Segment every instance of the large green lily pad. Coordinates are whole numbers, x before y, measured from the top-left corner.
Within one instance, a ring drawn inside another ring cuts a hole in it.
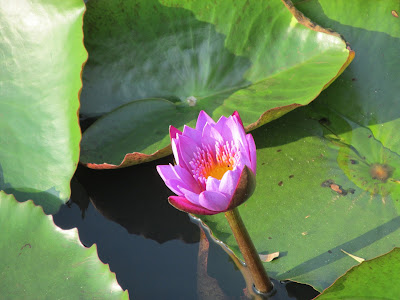
[[[372,260],[364,262],[360,265],[353,268],[340,278],[330,287],[321,294],[317,299],[391,299],[395,300],[399,298],[400,292],[400,286],[395,282],[398,282],[400,278],[400,249],[397,248],[387,254]]]
[[[345,1],[337,1],[331,6],[328,1],[299,1],[299,8],[322,25],[342,33],[358,53],[354,61],[338,80],[322,93],[316,101],[254,131],[258,157],[257,188],[253,197],[240,207],[241,214],[260,253],[280,251],[281,257],[265,265],[271,276],[278,279],[289,279],[310,284],[320,291],[326,288],[358,262],[340,250],[368,260],[383,254],[400,245],[400,158],[399,137],[395,130],[399,121],[400,105],[397,94],[399,86],[400,69],[391,66],[392,62],[398,59],[400,25],[393,29],[398,19],[391,14],[391,10],[397,10],[399,4],[395,1],[388,1],[383,4],[386,9],[377,9],[374,1],[353,1],[350,9]],[[224,216],[202,218],[212,230],[215,236],[230,246],[240,258],[238,249]],[[365,15],[373,15],[381,21],[372,31],[371,21],[361,22]]]
[[[342,75],[338,81],[333,83],[333,88],[322,94],[319,100],[356,123],[369,128],[374,136],[386,147],[395,152],[400,153],[400,139],[396,138],[397,133],[400,126],[400,113],[398,92],[400,88],[400,70],[394,62],[398,60],[400,45],[400,18],[394,15],[400,13],[400,2],[395,0],[385,1],[378,6],[374,0],[365,1],[359,0],[351,2],[351,7],[347,1],[338,1],[332,2],[328,0],[314,1],[299,1],[298,8],[308,16],[321,25],[335,30],[341,33],[346,40],[350,42],[357,54],[350,68]],[[370,18],[364,16],[375,16]]]
[[[312,23],[293,7],[290,1],[220,1],[213,3],[201,0],[181,1],[135,1],[89,1],[85,18],[85,44],[90,54],[83,75],[84,80],[81,113],[87,116],[107,115],[95,122],[84,134],[82,142],[81,162],[93,168],[111,168],[122,167],[154,159],[170,153],[167,124],[182,128],[184,124],[193,126],[200,110],[204,110],[217,119],[220,115],[230,115],[234,110],[238,110],[249,130],[275,119],[299,106],[307,104],[338,76],[355,56],[338,34],[324,29]]]
[[[76,168],[79,156],[79,143],[81,138],[77,113],[79,106],[78,98],[82,84],[80,74],[87,55],[83,45],[82,19],[85,8],[84,3],[80,0],[53,1],[47,0],[35,1],[0,1],[0,118],[0,188],[15,195],[19,201],[30,199],[43,206],[47,213],[55,213],[61,204],[67,201],[70,195],[69,182]]]
[[[13,196],[0,191],[0,222],[1,234],[0,253],[2,258],[0,262],[0,294],[6,299],[60,299],[64,298],[73,299],[128,299],[128,292],[121,289],[116,280],[115,274],[110,272],[109,267],[101,262],[98,257],[95,245],[86,249],[79,241],[77,229],[62,230],[53,223],[51,216],[46,216],[41,208],[34,205],[32,201],[27,201],[23,203],[18,203]]]
[[[400,242],[400,222],[399,211],[400,187],[395,181],[400,178],[400,168],[396,169],[385,183],[377,179],[372,179],[368,166],[377,163],[387,164],[386,158],[390,158],[391,163],[400,165],[400,158],[396,155],[389,156],[390,150],[381,147],[377,148],[377,141],[367,137],[372,134],[367,128],[355,126],[348,134],[358,141],[354,146],[346,144],[346,139],[334,135],[321,124],[327,117],[321,112],[316,119],[317,104],[310,107],[303,108],[253,132],[257,147],[258,164],[256,192],[239,210],[259,252],[264,254],[279,251],[282,256],[265,266],[271,277],[278,279],[288,279],[309,284],[320,291],[327,287],[357,262],[340,250],[368,259],[387,252]],[[223,214],[201,218],[210,227],[216,237],[222,240],[241,258],[241,255]],[[329,119],[351,130],[350,123],[332,113]]]

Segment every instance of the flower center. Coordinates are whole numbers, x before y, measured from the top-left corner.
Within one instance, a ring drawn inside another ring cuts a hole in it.
[[[240,151],[234,145],[232,141],[230,145],[227,141],[224,145],[218,142],[216,142],[214,152],[211,147],[203,147],[203,149],[198,148],[198,150],[191,162],[189,163],[192,168],[192,173],[195,179],[205,185],[207,178],[211,176],[219,180],[221,180],[224,174],[229,170],[233,170],[237,165],[239,161],[239,155]]]
[[[233,168],[231,165],[227,164],[217,164],[210,170],[209,171],[204,177],[209,178],[207,177],[211,176],[219,180],[222,179],[223,175],[229,170],[232,170]]]

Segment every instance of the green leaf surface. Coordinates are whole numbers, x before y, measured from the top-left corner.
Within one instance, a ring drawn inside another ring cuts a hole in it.
[[[167,124],[182,128],[184,124],[193,125],[200,110],[204,110],[215,118],[231,114],[238,109],[249,131],[313,100],[329,83],[335,79],[352,60],[354,53],[346,48],[345,42],[336,34],[313,24],[292,7],[290,1],[221,1],[213,3],[201,0],[181,1],[116,1],[95,1],[89,1],[85,18],[85,44],[90,54],[88,62],[84,69],[81,114],[88,116],[110,114],[93,124],[96,129],[84,133],[81,162],[95,168],[112,168],[126,166],[152,159],[170,153]],[[160,110],[159,101],[145,99],[165,99],[169,104],[165,112]],[[145,114],[132,114],[136,106],[140,111],[143,104],[137,101],[147,101]]]
[[[69,183],[74,172],[79,158],[79,143],[81,138],[77,114],[79,103],[78,97],[82,85],[80,74],[87,55],[83,45],[82,19],[85,8],[81,0],[52,1],[48,0],[37,0],[35,1],[1,1],[0,6],[0,175],[0,189],[15,195],[19,201],[30,199],[43,206],[47,213],[55,213],[61,204],[68,200],[70,193]]]
[[[330,287],[323,292],[317,299],[392,299],[394,300],[399,298],[400,292],[400,287],[397,283],[400,279],[400,248],[396,248],[387,254],[372,260],[364,262],[360,265],[353,268],[340,278]]]
[[[330,132],[322,122],[326,116],[322,113],[317,116],[316,110],[320,107],[316,103],[306,108],[301,108],[275,121],[252,132],[257,146],[257,187],[254,194],[239,210],[259,253],[264,254],[280,251],[279,258],[265,265],[271,277],[282,280],[287,279],[309,284],[321,291],[358,262],[345,254],[341,250],[366,259],[370,259],[387,252],[400,242],[400,220],[399,213],[400,185],[394,181],[400,178],[400,158],[381,146],[375,139],[367,137],[372,133],[363,127],[356,126],[348,133],[358,140],[357,147],[346,144],[344,139],[339,139]],[[239,250],[224,215],[201,217],[212,230],[214,235],[225,243],[241,258]],[[368,164],[379,162],[383,164],[388,163],[387,159],[398,166],[386,183],[372,178]],[[342,128],[347,126],[350,131],[350,124],[333,113],[329,115],[331,122],[342,123]]]
[[[27,201],[23,203],[18,203],[13,196],[0,191],[0,222],[1,234],[0,253],[2,258],[0,262],[0,294],[6,299],[128,299],[128,291],[124,292],[118,284],[114,273],[110,272],[109,267],[101,262],[98,257],[95,245],[86,249],[79,241],[77,229],[62,230],[53,223],[51,216],[46,216],[41,208],[34,205],[32,201]]]
[[[258,149],[257,187],[254,196],[239,209],[258,250],[262,254],[280,251],[281,257],[265,265],[272,278],[287,279],[310,284],[321,291],[331,285],[335,280],[358,262],[340,250],[365,259],[370,259],[383,254],[400,245],[400,139],[397,132],[400,108],[398,97],[400,69],[391,66],[398,58],[400,46],[399,34],[400,22],[390,12],[399,8],[398,1],[386,1],[381,3],[386,9],[376,9],[375,1],[353,1],[350,9],[347,1],[336,1],[334,6],[328,1],[300,1],[299,7],[307,15],[323,26],[342,33],[354,48],[357,54],[355,60],[344,72],[342,76],[320,95],[316,101],[252,132]],[[223,215],[212,217],[202,217],[217,238],[227,243],[240,258],[236,243],[231,235],[227,222]],[[363,29],[361,20],[367,15],[373,15],[382,22],[366,21]],[[371,30],[376,24],[375,31]]]

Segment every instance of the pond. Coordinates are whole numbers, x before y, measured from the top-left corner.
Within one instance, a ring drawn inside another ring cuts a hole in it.
[[[131,299],[245,299],[246,292],[246,283],[241,273],[230,256],[222,248],[209,237],[209,246],[206,240],[200,241],[201,233],[199,226],[192,221],[187,214],[179,211],[169,205],[167,198],[171,193],[158,175],[155,168],[156,164],[165,164],[172,161],[172,156],[157,161],[118,170],[106,170],[98,171],[79,166],[72,182],[72,195],[69,204],[64,206],[54,217],[54,222],[63,229],[78,228],[80,240],[87,248],[96,243],[100,260],[110,265],[111,271],[115,272],[119,283],[123,289],[128,289]],[[319,293],[309,286],[293,283],[281,283],[274,281],[278,292],[270,299],[311,299]]]
[[[246,269],[197,222],[168,204],[169,191],[156,173],[155,165],[171,162],[172,157],[150,162],[170,154],[168,125],[183,130],[184,125],[194,127],[201,110],[216,120],[239,112],[247,132],[251,132],[257,146],[249,160],[257,177],[257,187],[249,200],[239,208],[259,254],[280,253],[278,259],[264,264],[271,278],[301,282],[315,287],[275,281],[276,292],[272,299],[311,299],[321,290],[327,297],[399,299],[400,288],[392,284],[400,275],[400,149],[399,69],[396,64],[400,48],[399,1],[391,0],[381,2],[353,0],[350,8],[348,1],[302,0],[247,1],[157,0],[59,1],[50,6],[46,0],[1,4],[0,61],[0,226],[1,230],[0,295],[19,299],[67,296],[71,298],[92,298],[118,296],[114,274],[108,273],[108,264],[123,288],[129,290],[132,299],[243,299],[253,292]],[[239,258],[243,257],[223,214],[203,215],[201,219]],[[228,158],[212,173],[203,172],[203,178],[217,178],[235,168]],[[76,239],[76,230],[62,232],[45,214],[55,214],[63,203],[54,220],[62,228],[78,228],[81,242],[87,247],[97,245],[87,252]],[[208,194],[202,198],[213,212],[227,207]],[[187,157],[198,153],[191,142],[183,142]],[[77,120],[98,118],[89,128]],[[247,196],[253,185],[246,184],[247,189],[231,184]],[[218,182],[210,180],[211,193],[220,187]],[[87,168],[123,168],[128,169],[98,171]],[[184,195],[197,203],[197,193]],[[218,194],[224,202],[228,197]]]

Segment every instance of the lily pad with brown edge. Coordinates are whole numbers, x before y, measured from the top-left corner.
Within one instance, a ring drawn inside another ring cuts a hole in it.
[[[363,263],[350,269],[346,274],[341,277],[331,286],[324,291],[317,299],[394,299],[392,300],[398,299],[400,292],[400,285],[394,284],[400,280],[400,248],[396,248],[387,254],[386,254],[371,260],[363,262]]]
[[[0,253],[2,258],[0,262],[0,293],[3,299],[60,299],[64,298],[75,299],[128,299],[128,292],[122,290],[118,284],[114,273],[110,271],[109,266],[101,262],[97,254],[96,245],[86,249],[81,243],[76,229],[62,230],[53,223],[52,216],[46,216],[41,207],[35,206],[31,200],[21,203],[17,202],[13,196],[0,191],[0,222],[1,234]]]
[[[155,159],[170,153],[168,133],[168,124],[180,128],[186,125],[193,126],[200,110],[204,110],[216,119],[223,115],[227,116],[238,110],[248,131],[269,122],[300,106],[308,104],[344,70],[354,57],[354,53],[340,36],[313,23],[294,8],[290,1],[221,1],[213,3],[200,0],[182,1],[116,1],[93,1],[87,3],[84,26],[85,44],[90,55],[83,73],[83,86],[81,104],[81,115],[91,117],[104,116],[97,121],[84,133],[82,143],[81,162],[92,168],[119,168]]]
[[[340,78],[331,85],[334,87],[321,94],[318,100],[357,124],[367,127],[372,131],[372,135],[385,147],[396,153],[400,153],[400,141],[397,137],[400,124],[399,94],[400,86],[400,71],[395,62],[399,59],[400,39],[400,18],[395,17],[391,12],[395,11],[400,12],[400,2],[396,0],[382,1],[378,7],[375,1],[371,0],[365,1],[359,0],[348,2],[342,0],[333,2],[328,0],[321,0],[301,1],[295,0],[296,7],[319,24],[341,33],[350,44],[357,54],[350,68],[346,70]]]
[[[358,262],[342,251],[364,259],[372,259],[389,251],[400,244],[400,172],[398,123],[400,119],[398,97],[400,70],[392,62],[397,61],[400,47],[400,28],[398,19],[391,14],[392,10],[399,10],[399,1],[384,1],[378,8],[375,1],[352,1],[350,8],[348,1],[298,1],[297,7],[319,24],[339,32],[351,43],[358,55],[338,80],[331,84],[314,102],[254,131],[258,159],[257,186],[255,194],[239,209],[259,251],[280,251],[288,254],[265,266],[272,278],[287,279],[309,284],[321,292]],[[223,216],[202,218],[212,231],[240,257],[236,243]]]
[[[0,189],[14,195],[20,201],[31,199],[42,206],[46,213],[55,213],[64,202],[68,201],[70,194],[70,182],[79,160],[79,145],[81,138],[78,118],[79,96],[82,86],[81,75],[82,67],[87,58],[87,53],[84,47],[82,29],[85,6],[82,0],[68,0],[62,1],[36,0],[34,1],[1,1],[0,6],[0,157]]]

